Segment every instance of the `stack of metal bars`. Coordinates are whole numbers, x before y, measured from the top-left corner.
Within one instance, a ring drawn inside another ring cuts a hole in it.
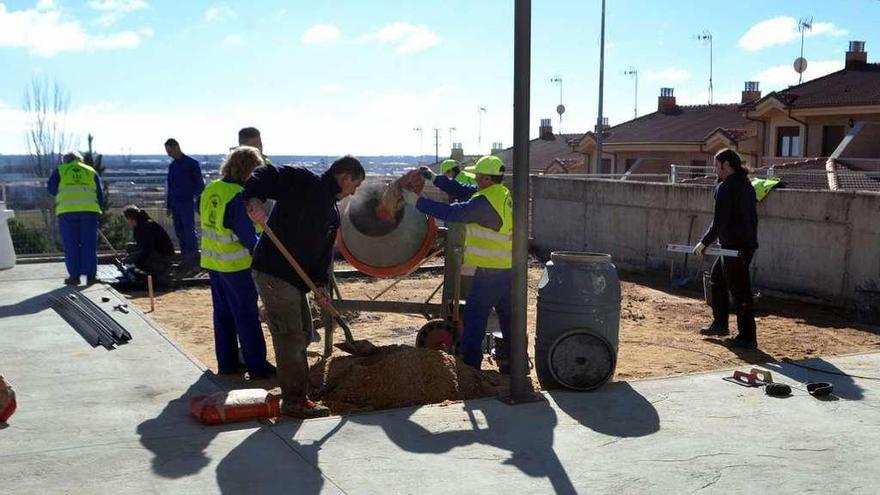
[[[102,346],[109,350],[131,340],[131,334],[97,305],[85,296],[75,290],[70,290],[58,295],[51,296],[51,306],[66,321],[93,347]]]

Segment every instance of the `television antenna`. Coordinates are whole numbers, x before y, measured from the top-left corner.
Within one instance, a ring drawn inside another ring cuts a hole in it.
[[[419,134],[419,155],[417,159],[417,164],[421,166],[421,161],[423,154],[423,129],[420,127],[416,127],[412,129],[414,130],[413,131]]]
[[[626,70],[624,71],[624,75],[630,76],[634,78],[635,83],[634,98],[634,118],[638,118],[637,104],[638,106],[638,72],[636,68],[631,66]]]
[[[562,86],[563,80],[561,76],[557,75],[550,79],[550,82],[558,85],[559,89],[559,103],[556,108],[556,110],[559,116],[559,134],[562,135],[562,117],[566,109],[563,103],[563,99]]]
[[[713,98],[713,39],[712,34],[708,30],[704,30],[703,33],[696,35],[695,38],[705,44],[708,43],[710,50],[710,64],[709,83],[708,102],[711,106]]]
[[[812,17],[808,19],[804,18],[800,19],[798,23],[798,31],[800,32],[801,36],[800,56],[794,61],[794,69],[799,75],[799,79],[798,84],[802,83],[804,73],[807,67],[807,62],[804,56],[804,45],[805,33],[812,30],[813,19]]]
[[[483,105],[479,105],[478,108],[478,154],[481,150],[482,134],[482,120],[483,114],[487,112],[487,108]]]

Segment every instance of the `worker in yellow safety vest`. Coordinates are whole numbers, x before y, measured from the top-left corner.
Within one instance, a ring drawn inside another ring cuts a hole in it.
[[[257,241],[257,232],[248,215],[241,195],[244,183],[255,169],[263,164],[263,157],[257,148],[242,146],[234,149],[227,157],[219,169],[223,178],[212,182],[202,192],[200,201],[201,243],[201,267],[209,272],[212,296],[215,349],[219,374],[241,374],[246,368],[251,379],[267,378],[275,373],[275,367],[266,361],[266,346],[259,318],[257,289],[251,275],[252,254]],[[240,344],[244,363],[239,362],[238,349]]]
[[[84,164],[82,156],[77,152],[70,152],[63,156],[63,163],[53,172],[48,181],[47,186],[49,193],[55,197],[56,211],[58,218],[68,276],[63,282],[68,285],[79,285],[81,275],[86,275],[88,285],[96,283],[98,226],[104,202],[102,181],[99,175],[91,166]]]
[[[512,314],[511,301],[512,275],[512,200],[510,192],[502,183],[504,166],[500,158],[491,155],[480,158],[473,167],[468,167],[465,171],[474,173],[476,185],[463,184],[444,175],[435,176],[428,168],[422,168],[422,174],[458,202],[451,204],[442,203],[422,197],[410,190],[404,190],[405,201],[422,212],[448,222],[466,222],[464,265],[475,268],[473,282],[467,294],[462,338],[459,344],[459,353],[465,363],[479,369],[483,360],[482,343],[490,311],[494,308],[498,315],[503,342],[496,351],[500,372],[509,374],[509,338]]]

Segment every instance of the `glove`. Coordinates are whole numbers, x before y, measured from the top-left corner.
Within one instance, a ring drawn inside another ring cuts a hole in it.
[[[698,256],[703,256],[706,246],[701,242],[695,246],[692,253]]]
[[[420,174],[428,181],[433,182],[436,176],[436,174],[429,168],[425,166],[421,166],[419,170]]]
[[[418,200],[421,196],[413,191],[406,189],[402,189],[402,194],[406,203],[407,204],[415,207]]]

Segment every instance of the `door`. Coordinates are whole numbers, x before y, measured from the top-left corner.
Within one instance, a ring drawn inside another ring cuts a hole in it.
[[[823,126],[823,135],[822,156],[827,157],[831,156],[846,134],[846,128],[842,125],[833,125],[831,126]]]

